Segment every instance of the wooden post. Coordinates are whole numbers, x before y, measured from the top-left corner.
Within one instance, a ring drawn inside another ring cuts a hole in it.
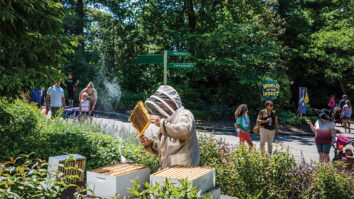
[[[164,50],[164,56],[163,60],[164,70],[164,75],[163,84],[166,85],[167,85],[167,50]]]

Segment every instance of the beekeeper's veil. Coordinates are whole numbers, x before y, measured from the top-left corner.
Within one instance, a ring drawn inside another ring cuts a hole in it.
[[[174,114],[182,105],[180,97],[176,90],[171,87],[172,86],[163,85],[158,88],[158,90],[145,101],[145,105],[148,110],[150,114],[159,116],[162,118],[168,118]]]

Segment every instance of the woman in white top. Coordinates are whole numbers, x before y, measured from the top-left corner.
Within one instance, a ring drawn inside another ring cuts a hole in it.
[[[330,160],[329,156],[331,145],[335,137],[334,128],[334,124],[330,115],[330,113],[327,109],[323,109],[321,110],[315,109],[317,116],[318,114],[318,119],[314,126],[310,120],[306,120],[311,129],[315,134],[315,141],[318,153],[319,153],[319,162],[329,162]]]

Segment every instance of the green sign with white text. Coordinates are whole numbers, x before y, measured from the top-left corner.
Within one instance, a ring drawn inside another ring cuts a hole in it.
[[[195,63],[168,63],[167,66],[169,68],[193,68],[195,67]]]
[[[188,54],[188,52],[182,51],[167,51],[167,55],[172,56],[187,56]]]
[[[163,64],[163,54],[155,54],[153,55],[138,55],[138,64]]]

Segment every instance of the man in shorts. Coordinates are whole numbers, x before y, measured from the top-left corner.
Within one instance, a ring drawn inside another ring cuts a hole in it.
[[[61,109],[65,109],[65,101],[64,92],[60,85],[61,82],[59,81],[60,82],[56,82],[54,86],[50,87],[47,92],[46,101],[47,99],[46,105],[47,111],[49,107],[49,101],[50,99],[51,113],[52,117],[53,117],[57,116],[57,112]]]

